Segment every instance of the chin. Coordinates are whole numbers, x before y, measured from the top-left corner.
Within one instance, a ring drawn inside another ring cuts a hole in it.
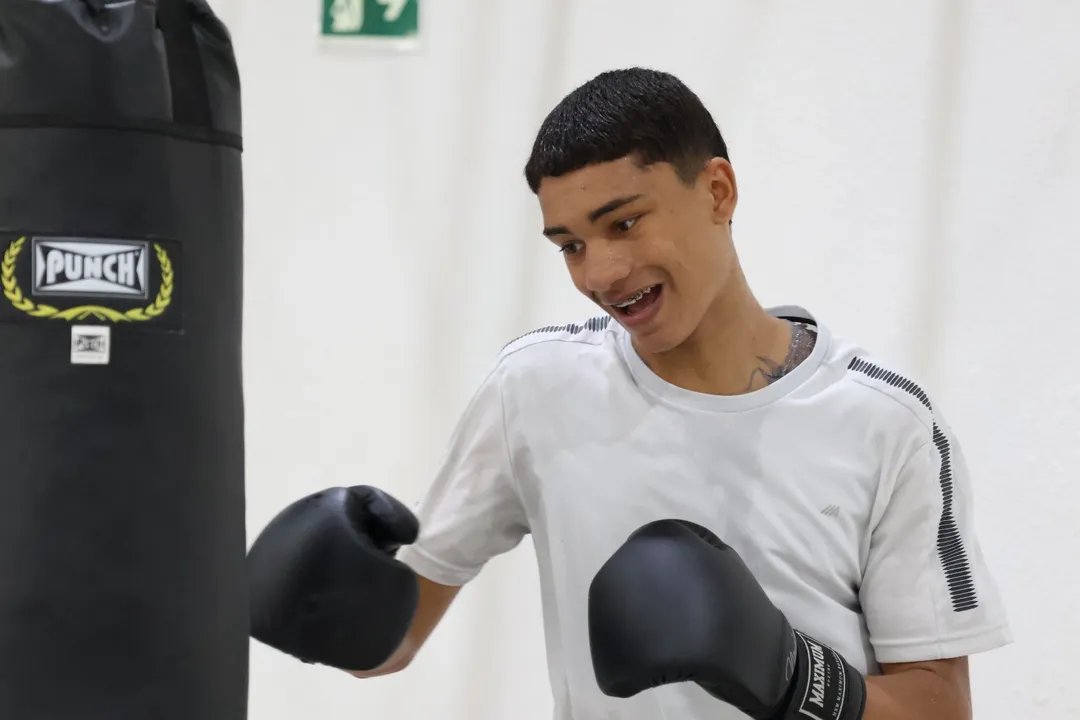
[[[652,355],[659,355],[678,348],[686,340],[687,335],[674,328],[661,326],[656,328],[642,329],[627,329],[632,338],[635,348],[642,353]]]

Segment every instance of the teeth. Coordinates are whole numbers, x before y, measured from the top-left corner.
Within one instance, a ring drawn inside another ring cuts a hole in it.
[[[639,300],[645,295],[651,292],[654,286],[649,286],[622,303],[616,304],[616,307],[625,308],[633,304]]]

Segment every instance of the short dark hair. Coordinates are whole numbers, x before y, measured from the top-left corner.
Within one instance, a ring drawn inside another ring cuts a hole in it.
[[[525,169],[525,177],[534,194],[545,177],[557,177],[591,165],[633,156],[643,167],[658,162],[669,162],[684,182],[691,183],[708,161],[714,157],[729,159],[726,144],[713,118],[697,95],[675,76],[664,72],[636,67],[604,72],[570,92],[547,116],[540,127]]]

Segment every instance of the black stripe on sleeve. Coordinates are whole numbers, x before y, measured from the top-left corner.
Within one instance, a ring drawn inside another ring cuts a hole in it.
[[[955,612],[969,611],[978,607],[978,600],[970,565],[958,525],[953,512],[954,487],[952,465],[952,451],[948,439],[935,422],[932,429],[934,443],[938,450],[941,459],[939,482],[943,500],[942,512],[938,526],[937,549],[942,565],[951,602]],[[927,394],[913,381],[861,358],[853,358],[849,364],[849,369],[903,390],[917,399],[933,414],[933,406]]]

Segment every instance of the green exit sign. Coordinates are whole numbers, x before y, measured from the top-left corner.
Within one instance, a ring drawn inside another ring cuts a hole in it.
[[[398,40],[411,41],[417,39],[419,26],[419,0],[322,0],[322,18],[321,29],[322,35],[332,37],[350,37],[377,40]]]

